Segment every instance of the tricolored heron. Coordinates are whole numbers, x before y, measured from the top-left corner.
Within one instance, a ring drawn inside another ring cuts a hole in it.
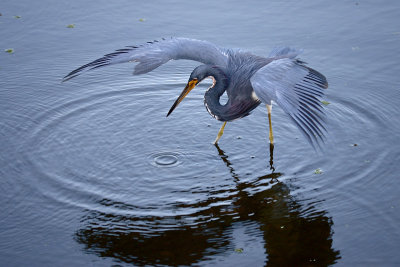
[[[134,70],[135,75],[149,72],[170,60],[186,59],[200,62],[204,64],[195,68],[191,74],[186,86],[167,114],[167,117],[194,87],[206,78],[212,78],[213,84],[205,93],[204,103],[209,113],[215,118],[223,123],[215,141],[215,145],[222,135],[227,122],[246,116],[262,102],[266,105],[268,111],[270,144],[273,145],[273,136],[271,118],[272,101],[278,104],[292,120],[302,133],[313,146],[324,141],[326,132],[324,111],[319,98],[323,96],[324,90],[328,85],[326,78],[320,73],[309,67],[297,57],[301,51],[287,47],[274,49],[267,57],[262,57],[237,49],[224,49],[206,41],[183,38],[170,38],[151,42],[138,46],[129,46],[106,55],[74,70],[64,77],[64,82],[86,71],[113,64],[127,62],[138,62]],[[228,97],[226,104],[222,105],[218,102],[225,91]]]

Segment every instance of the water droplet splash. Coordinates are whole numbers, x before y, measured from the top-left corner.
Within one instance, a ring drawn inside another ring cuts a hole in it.
[[[171,167],[179,165],[182,161],[182,154],[181,154],[177,152],[158,152],[160,153],[155,153],[151,155],[150,156],[150,163],[155,166],[160,167]]]

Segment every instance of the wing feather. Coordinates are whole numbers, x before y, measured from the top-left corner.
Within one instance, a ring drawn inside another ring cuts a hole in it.
[[[272,50],[268,56],[268,58],[274,59],[275,60],[283,58],[294,58],[303,52],[301,49],[297,49],[288,47],[277,47]]]
[[[134,74],[143,74],[151,71],[170,60],[187,59],[201,62],[205,64],[211,64],[225,67],[228,61],[228,56],[224,49],[222,49],[210,42],[185,38],[173,38],[163,39],[159,41],[148,42],[142,45],[136,46],[128,46],[125,48],[117,50],[100,58],[82,66],[72,71],[62,79],[66,81],[77,76],[86,71],[114,64],[128,62],[138,62],[134,70]]]
[[[320,97],[324,96],[324,91],[328,86],[326,78],[319,72],[304,65],[305,63],[298,60],[291,56],[286,58],[280,58],[273,61],[260,69],[252,76],[251,81],[254,90],[259,99],[266,104],[271,104],[271,101],[276,102],[289,116],[295,123],[302,133],[313,146],[322,144],[325,140],[326,128],[325,123],[326,123],[324,110],[321,104]],[[287,49],[283,52],[293,54],[292,50]],[[279,57],[283,55],[277,51],[276,53]]]

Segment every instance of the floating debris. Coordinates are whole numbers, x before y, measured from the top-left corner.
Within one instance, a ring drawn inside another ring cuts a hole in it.
[[[20,19],[22,17],[18,15],[15,15],[14,18],[16,19]]]
[[[243,251],[243,248],[235,248],[234,251],[238,253],[243,253],[244,249]]]
[[[354,146],[354,147],[359,145],[355,143],[355,144],[350,145],[353,146]]]
[[[69,28],[75,28],[75,24],[70,24],[65,27]]]
[[[10,54],[14,53],[14,49],[10,48],[9,49],[5,49],[5,53],[6,52]]]
[[[321,174],[324,172],[319,168],[317,168],[314,172],[314,174]]]
[[[242,137],[241,136],[237,136],[237,139],[242,139]]]
[[[139,20],[140,22],[144,22],[146,20],[144,18],[140,18]]]
[[[329,105],[331,103],[327,101],[322,101],[320,102],[324,105]]]

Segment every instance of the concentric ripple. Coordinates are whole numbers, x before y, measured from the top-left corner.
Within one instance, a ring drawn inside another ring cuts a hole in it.
[[[143,231],[143,227],[154,229],[173,227],[179,225],[196,225],[202,222],[218,219],[212,213],[206,212],[211,208],[221,207],[224,214],[234,213],[232,203],[238,193],[238,185],[215,150],[210,154],[199,152],[198,145],[210,144],[210,137],[196,133],[182,134],[183,128],[194,129],[203,123],[206,125],[210,118],[198,102],[193,103],[196,108],[190,107],[190,103],[181,106],[178,112],[179,119],[165,118],[165,111],[169,109],[163,101],[163,92],[150,92],[145,93],[138,93],[132,90],[104,93],[77,99],[54,108],[36,118],[37,123],[26,143],[29,148],[26,157],[38,180],[33,183],[42,194],[54,200],[70,205],[81,207],[94,212],[116,216],[121,216],[135,222],[136,228]],[[193,116],[198,119],[194,121],[184,116]],[[179,135],[179,143],[175,142]]]
[[[165,167],[172,167],[177,165],[181,163],[183,159],[182,160],[183,155],[177,152],[158,152],[160,153],[155,153],[150,155],[150,161],[154,166]]]

